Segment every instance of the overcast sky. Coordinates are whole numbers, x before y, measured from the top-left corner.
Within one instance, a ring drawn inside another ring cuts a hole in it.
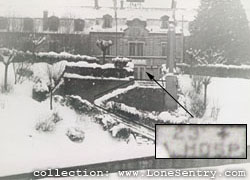
[[[93,6],[94,2],[94,0],[0,0],[0,6],[4,7],[5,8],[10,8],[14,6],[17,7],[21,7],[19,8],[25,7],[22,9],[36,7],[35,9],[39,8],[38,7],[42,10],[53,7],[58,6],[58,7],[67,6]],[[145,0],[144,8],[145,7],[163,7],[167,8],[170,7],[171,0]],[[191,9],[196,8],[199,6],[199,0],[177,0],[177,7],[180,8],[187,8]],[[113,0],[99,0],[99,5],[102,6],[112,6],[113,2]],[[249,10],[250,12],[250,0],[241,0],[244,7],[244,8]],[[119,0],[117,0],[119,5]]]
[[[89,6],[93,5],[94,0],[0,0],[0,5],[4,5],[13,6],[13,5],[20,6],[26,6],[26,5],[31,7],[34,6],[39,6],[43,8],[47,6],[74,6],[82,6],[86,5]],[[158,7],[169,7],[171,0],[145,0],[145,6]],[[199,4],[199,0],[177,0],[178,7],[185,8],[196,8]],[[113,0],[99,0],[99,4],[102,6],[111,6]],[[241,0],[243,5],[246,9],[250,9],[250,0]],[[120,0],[118,0],[119,3]]]

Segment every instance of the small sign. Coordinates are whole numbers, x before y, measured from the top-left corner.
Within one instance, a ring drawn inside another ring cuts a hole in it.
[[[247,125],[218,124],[214,125],[209,124],[191,125],[183,124],[179,125],[177,124],[175,125],[156,125],[156,158],[187,158],[206,159],[210,158],[243,159],[247,158],[247,128],[246,130]]]

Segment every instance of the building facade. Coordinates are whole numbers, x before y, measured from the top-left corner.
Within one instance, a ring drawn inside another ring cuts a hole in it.
[[[106,40],[110,40],[114,43],[106,52],[108,58],[119,56],[131,57],[135,63],[135,78],[142,79],[146,78],[145,71],[153,73],[160,78],[160,68],[162,64],[167,62],[168,58],[168,30],[169,20],[172,15],[172,9],[154,9],[146,8],[142,9],[121,7],[117,8],[104,8],[93,6],[95,7],[79,7],[76,9],[69,9],[70,12],[76,12],[73,15],[63,16],[55,11],[52,16],[48,11],[40,12],[40,16],[21,17],[5,16],[0,16],[0,42],[1,46],[12,47],[23,50],[29,50],[29,40],[30,35],[41,36],[45,36],[46,40],[44,44],[38,51],[49,51],[60,52],[64,51],[75,54],[84,54],[92,56],[99,56],[103,53],[96,45],[96,41],[101,39]],[[183,15],[182,18],[177,18],[176,25],[176,61],[183,61],[185,36],[188,36],[188,20],[183,19]],[[177,10],[177,14],[182,15],[184,10]],[[115,15],[117,13],[117,19]]]

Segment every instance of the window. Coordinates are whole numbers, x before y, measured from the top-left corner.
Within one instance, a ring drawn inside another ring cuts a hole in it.
[[[34,28],[33,23],[33,19],[29,18],[25,18],[23,21],[23,31],[33,31],[33,26]]]
[[[59,25],[59,18],[55,16],[53,16],[49,18],[49,22],[48,26],[50,31],[58,31]]]
[[[134,43],[129,43],[129,56],[143,56],[143,49],[144,43],[136,43],[132,42]]]
[[[0,17],[0,29],[7,29],[8,23],[8,19],[3,17]]]
[[[137,43],[137,56],[143,56],[143,43]]]
[[[84,20],[80,19],[76,19],[75,21],[74,19],[74,30],[77,31],[83,31],[85,23]]]
[[[169,24],[169,17],[168,16],[165,16],[161,17],[161,24],[162,22],[161,27],[163,29],[167,29]]]
[[[108,15],[104,15],[106,16],[103,16],[104,21],[103,26],[103,28],[111,28],[112,26],[112,16]]]
[[[167,56],[167,44],[168,43],[164,42],[162,43],[161,44],[161,55],[163,56]]]

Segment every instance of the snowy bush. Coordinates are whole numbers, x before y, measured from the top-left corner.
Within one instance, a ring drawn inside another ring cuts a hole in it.
[[[63,120],[62,117],[59,116],[58,112],[51,112],[53,113],[48,114],[44,117],[40,118],[40,120],[36,125],[36,130],[39,131],[46,132],[50,132],[54,130],[55,128],[56,123],[57,123],[62,120]]]
[[[48,119],[44,121],[39,121],[36,125],[36,130],[39,131],[46,132],[50,132],[54,130],[55,128],[55,123],[53,122],[49,119]]]
[[[28,78],[32,77],[33,73],[33,71],[28,68],[20,68],[19,70],[18,68],[17,74],[21,76],[21,77],[25,77]]]
[[[202,90],[203,84],[203,77],[201,76],[193,76],[192,79],[192,84],[191,82],[193,89],[194,87],[194,91],[198,94],[200,94]]]
[[[48,89],[47,85],[40,79],[37,79],[35,83],[32,90],[32,98],[40,102],[45,100],[46,99],[49,92]]]
[[[20,83],[20,84],[24,82],[26,80],[27,80],[31,79],[34,73],[33,72],[31,69],[31,64],[29,63],[22,62],[20,63],[13,63],[13,67],[15,78],[15,84]]]
[[[82,143],[85,137],[85,135],[84,131],[79,128],[75,127],[71,128],[69,128],[66,133],[67,136],[71,141],[80,143],[81,141]]]
[[[211,109],[211,112],[210,117],[214,120],[212,121],[217,121],[219,114],[220,110],[220,106],[219,108],[218,104],[213,103],[213,105]]]
[[[190,101],[190,110],[193,115],[198,118],[202,118],[204,116],[206,109],[205,104],[204,106],[204,102],[201,96],[196,93],[196,92],[193,91],[189,93]]]
[[[75,110],[77,113],[82,114],[92,115],[93,114],[98,114],[99,112],[99,110],[92,104],[86,100],[81,98],[80,96],[72,95],[67,95],[64,97],[63,97],[59,95],[55,95],[54,98],[54,102],[59,103],[63,106],[67,106]]]
[[[96,122],[102,125],[104,130],[108,130],[115,126],[116,125],[117,125],[120,123],[116,121],[109,115],[107,114],[99,114],[101,115],[96,115],[95,118]]]
[[[118,125],[117,125],[111,128],[110,130],[112,134],[113,137],[116,137],[122,139],[127,139],[129,138],[131,133],[131,129],[124,126],[125,125],[120,124]]]
[[[115,67],[120,69],[124,68],[127,64],[127,63],[131,61],[131,59],[124,57],[115,57],[117,58],[113,58],[112,61],[114,63]]]
[[[80,98],[82,97],[78,96],[70,95],[72,96],[66,96],[66,105],[70,106],[77,112],[81,114],[83,113],[87,114],[98,113],[98,111],[91,103],[86,100]]]

